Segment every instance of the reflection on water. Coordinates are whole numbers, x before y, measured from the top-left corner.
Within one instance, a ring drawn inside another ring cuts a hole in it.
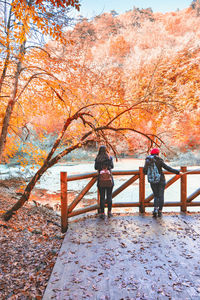
[[[31,196],[31,200],[41,203],[41,204],[50,206],[55,210],[59,212],[60,210],[60,171],[66,171],[70,177],[70,175],[87,173],[94,171],[94,163],[78,163],[80,164],[68,165],[57,165],[51,168],[47,173],[43,175],[40,181],[36,186]],[[113,199],[113,203],[122,202],[139,202],[139,182],[138,180]],[[115,162],[115,170],[138,170],[138,168],[144,165],[144,160],[132,159],[122,159],[118,162]],[[68,182],[68,204],[76,197],[89,181],[91,179],[85,179],[83,180]],[[165,202],[178,202],[180,198],[180,179],[165,191]],[[94,185],[81,201],[76,208],[79,208],[94,204],[96,203],[97,195],[97,188],[95,183]],[[200,175],[187,175],[188,189],[187,194],[189,195],[195,191],[199,186],[199,181]],[[118,188],[121,184],[130,178],[132,176],[115,176],[115,185],[114,189]],[[138,212],[138,208],[115,208],[114,211],[127,212]],[[166,211],[180,212],[180,207],[168,207],[163,209]],[[150,185],[146,181],[145,192],[146,197],[151,194],[151,190]],[[196,207],[187,208],[190,211],[199,211],[200,208]],[[173,175],[167,175],[165,180],[169,180]],[[152,208],[146,208],[146,212],[152,211]],[[194,200],[196,201],[200,201],[200,195]],[[189,167],[189,169],[195,169],[199,167]],[[179,169],[181,166],[173,166]]]

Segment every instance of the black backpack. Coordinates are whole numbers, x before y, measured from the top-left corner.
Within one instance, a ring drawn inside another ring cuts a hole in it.
[[[160,182],[161,174],[160,174],[156,165],[154,156],[149,156],[148,158],[147,156],[148,164],[147,174],[148,182],[151,183],[158,183]]]

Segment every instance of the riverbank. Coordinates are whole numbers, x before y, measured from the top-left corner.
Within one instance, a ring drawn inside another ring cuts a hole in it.
[[[4,222],[1,217],[4,211],[10,208],[17,200],[20,196],[20,187],[23,183],[23,180],[10,179],[8,180],[0,181],[0,255],[0,299],[41,299],[45,289],[62,243],[64,236],[60,231],[60,217],[56,215],[54,211],[46,207],[38,206],[33,206],[28,203],[17,212],[9,222]]]

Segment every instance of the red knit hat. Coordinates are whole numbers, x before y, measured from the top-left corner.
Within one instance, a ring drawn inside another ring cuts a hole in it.
[[[152,155],[156,154],[154,155],[158,155],[160,152],[161,151],[157,148],[155,148],[151,150],[150,154]]]

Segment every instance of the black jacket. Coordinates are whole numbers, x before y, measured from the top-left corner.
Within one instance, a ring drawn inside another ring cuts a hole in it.
[[[112,157],[110,155],[109,159],[106,160],[102,162],[99,162],[96,158],[95,160],[95,164],[94,168],[99,172],[104,168],[102,167],[107,167],[108,170],[110,170],[114,168],[113,161]],[[113,173],[111,173],[113,184],[114,186],[114,180],[112,174]],[[99,184],[99,177],[97,181],[97,187]]]
[[[109,159],[106,160],[102,162],[99,162],[96,158],[95,161],[95,166],[94,166],[96,170],[101,171],[105,165],[109,170],[110,170],[114,168],[113,161],[112,157],[110,155]]]
[[[159,172],[161,175],[161,177],[160,181],[165,181],[165,177],[162,169],[163,168],[168,171],[173,173],[177,174],[181,173],[176,169],[174,169],[164,163],[163,159],[156,155],[153,155],[153,156],[154,159]],[[147,174],[148,167],[150,163],[150,158],[151,160],[152,155],[147,157],[146,156],[145,164],[143,169],[143,173],[146,174]]]

